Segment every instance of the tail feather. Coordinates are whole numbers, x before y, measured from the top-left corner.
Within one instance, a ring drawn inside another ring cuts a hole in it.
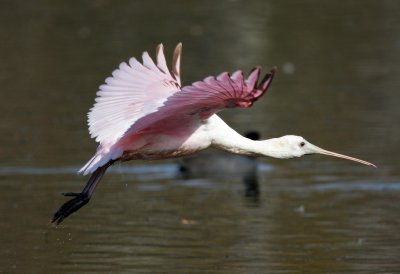
[[[103,156],[96,153],[79,171],[77,172],[80,174],[86,175],[93,172],[97,167],[102,166],[98,163],[101,162],[102,157]]]
[[[86,174],[92,173],[98,169],[98,168],[103,166],[110,162],[111,161],[115,162],[114,161],[121,157],[122,153],[121,149],[117,149],[113,148],[107,152],[104,152],[103,149],[99,149],[93,157],[78,171],[79,174],[88,175]]]

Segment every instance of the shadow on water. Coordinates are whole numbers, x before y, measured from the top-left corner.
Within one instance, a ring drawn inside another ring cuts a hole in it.
[[[237,155],[214,149],[210,149],[178,160],[180,174],[184,179],[197,178],[241,178],[242,181],[245,187],[245,196],[257,198],[259,194],[258,171],[258,161],[256,157]],[[259,140],[260,138],[258,131],[248,131],[243,135],[252,140]]]

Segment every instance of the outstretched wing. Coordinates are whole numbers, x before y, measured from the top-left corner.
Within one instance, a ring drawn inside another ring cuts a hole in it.
[[[180,62],[182,45],[178,44],[174,52],[172,72],[168,69],[165,58],[162,43],[157,48],[156,54],[157,58],[157,66],[153,61],[147,52],[143,52],[143,65],[134,58],[130,59],[128,64],[124,62],[113,72],[111,77],[107,78],[104,85],[100,86],[99,90],[97,94],[96,102],[88,114],[88,118],[89,130],[91,137],[101,144],[113,144],[139,119],[155,111],[162,106],[165,100],[180,89]]]
[[[168,97],[161,107],[155,112],[141,118],[127,131],[125,135],[131,135],[141,131],[148,131],[146,130],[159,131],[166,130],[184,126],[196,119],[204,120],[208,118],[212,115],[226,108],[243,107],[249,107],[266,92],[272,81],[275,72],[275,68],[266,74],[262,81],[258,84],[260,73],[260,68],[256,67],[249,75],[247,79],[244,79],[242,71],[237,71],[231,75],[225,72],[216,77],[209,76],[202,81],[196,82],[189,86],[183,87],[181,91],[175,93]]]
[[[106,78],[106,84],[102,85],[98,91],[95,105],[88,114],[89,130],[93,138],[101,144],[91,160],[79,171],[85,174],[92,172],[112,159],[117,159],[123,154],[123,147],[114,147],[121,139],[128,138],[137,134],[146,132],[159,133],[177,132],[181,129],[191,125],[194,121],[205,120],[215,113],[227,108],[240,107],[249,107],[265,93],[272,81],[275,69],[270,70],[259,84],[260,68],[255,68],[245,80],[242,71],[237,71],[231,75],[225,72],[216,77],[207,77],[202,81],[196,82],[189,86],[181,88],[180,73],[181,44],[177,45],[174,54],[172,71],[167,68],[162,45],[157,46],[157,65],[152,61],[147,52],[143,52],[143,65],[132,57],[128,64],[122,63],[119,68],[113,72],[112,77]]]

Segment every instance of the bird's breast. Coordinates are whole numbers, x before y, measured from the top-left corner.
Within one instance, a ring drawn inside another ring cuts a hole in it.
[[[207,131],[201,126],[200,126],[191,132],[172,132],[160,134],[156,134],[150,137],[148,136],[145,137],[144,145],[139,148],[133,146],[125,148],[121,160],[125,161],[138,159],[143,160],[155,160],[180,157],[189,155],[205,149],[209,147],[211,143],[211,140]]]

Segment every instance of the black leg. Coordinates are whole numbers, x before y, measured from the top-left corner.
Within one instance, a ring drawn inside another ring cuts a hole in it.
[[[52,223],[60,224],[67,217],[74,212],[78,210],[86,204],[88,203],[95,189],[97,184],[103,176],[107,168],[113,164],[116,161],[114,160],[103,166],[98,168],[91,176],[81,193],[69,192],[62,194],[65,196],[70,196],[74,198],[64,203],[53,216]]]

